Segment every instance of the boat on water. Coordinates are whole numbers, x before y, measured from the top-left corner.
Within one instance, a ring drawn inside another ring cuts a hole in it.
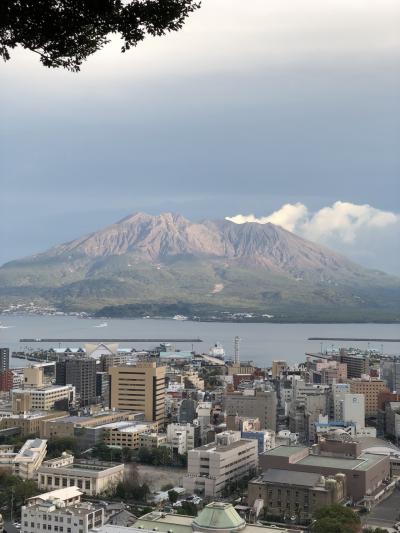
[[[174,320],[184,321],[188,319],[188,317],[183,315],[176,315],[173,317],[173,321]]]
[[[208,354],[213,357],[221,359],[224,359],[225,357],[225,351],[222,345],[218,342],[213,345],[215,346],[210,347]]]
[[[0,323],[0,329],[7,329],[15,327],[13,326],[6,325],[1,322]]]
[[[100,328],[107,327],[108,325],[108,323],[106,322],[104,322],[98,325],[96,325],[93,327]]]

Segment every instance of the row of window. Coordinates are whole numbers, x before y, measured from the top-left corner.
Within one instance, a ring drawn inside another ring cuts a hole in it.
[[[60,482],[62,487],[68,487],[68,478],[62,478],[55,476],[56,477],[47,476],[47,485],[60,486]],[[69,481],[69,486],[78,486],[78,488],[84,488],[90,491],[91,484],[90,480],[86,480],[78,479],[77,480],[70,478]],[[41,484],[44,485],[46,484],[45,477],[44,475],[41,475]]]

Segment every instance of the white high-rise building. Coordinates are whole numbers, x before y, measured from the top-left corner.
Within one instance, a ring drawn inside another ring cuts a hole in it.
[[[364,394],[354,394],[348,393],[344,395],[343,410],[343,421],[355,424],[357,430],[365,427],[365,399]]]

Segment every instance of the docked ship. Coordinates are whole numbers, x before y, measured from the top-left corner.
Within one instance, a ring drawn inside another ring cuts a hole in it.
[[[208,354],[212,357],[218,358],[224,360],[225,356],[225,351],[222,345],[223,344],[217,343],[213,345],[215,346],[210,347]]]

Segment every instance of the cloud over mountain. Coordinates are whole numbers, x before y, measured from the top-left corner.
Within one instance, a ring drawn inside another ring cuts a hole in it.
[[[375,268],[383,268],[382,256],[384,257],[389,270],[394,273],[400,272],[399,242],[400,228],[400,214],[375,208],[368,204],[360,205],[349,202],[337,201],[330,206],[323,207],[313,214],[303,203],[286,204],[269,215],[260,217],[253,215],[238,215],[226,218],[231,221],[240,224],[247,222],[256,222],[260,224],[272,223],[280,226],[305,238],[324,244],[349,255],[354,259],[361,262],[367,266]]]

